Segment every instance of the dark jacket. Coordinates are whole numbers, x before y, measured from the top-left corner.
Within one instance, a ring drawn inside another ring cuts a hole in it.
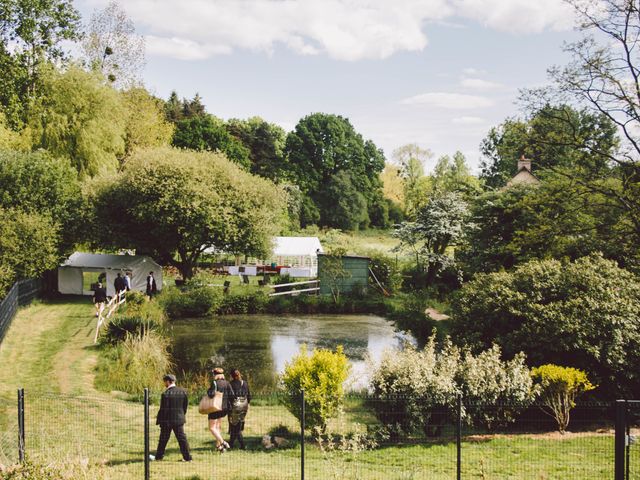
[[[157,293],[157,284],[155,278],[150,275],[147,276],[146,292],[148,295]]]
[[[232,392],[231,404],[236,397],[247,397],[247,401],[250,402],[251,400],[251,395],[250,390],[248,384],[245,380],[231,380],[230,384]]]
[[[174,427],[175,426],[184,425],[186,421],[185,415],[186,415],[188,404],[188,397],[187,393],[184,389],[177,387],[172,387],[168,389],[161,395],[160,408],[157,415],[156,423],[157,425]]]
[[[119,292],[126,289],[126,282],[124,278],[122,277],[117,277],[114,281],[114,287],[116,292]]]
[[[107,299],[106,289],[103,287],[99,287],[101,288],[96,288],[94,292],[94,302],[96,303],[105,302]]]
[[[224,410],[230,410],[231,406],[232,396],[229,382],[223,379],[219,379],[214,381],[211,386],[207,392],[208,398],[213,398],[216,391],[223,393],[222,405]]]

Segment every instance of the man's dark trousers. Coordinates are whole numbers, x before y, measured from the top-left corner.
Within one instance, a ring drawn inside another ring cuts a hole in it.
[[[163,458],[166,446],[172,431],[173,431],[179,444],[182,455],[184,460],[191,460],[189,447],[184,429],[185,418],[188,405],[188,397],[186,391],[174,386],[170,386],[161,396],[160,408],[157,417],[156,424],[160,426],[161,431],[156,454],[156,460],[160,460]]]
[[[190,451],[186,435],[184,431],[184,426],[182,425],[171,426],[161,425],[160,428],[160,435],[156,455],[156,460],[161,460],[164,456],[166,446],[172,431],[173,431],[178,442],[183,459],[187,460],[191,459]]]

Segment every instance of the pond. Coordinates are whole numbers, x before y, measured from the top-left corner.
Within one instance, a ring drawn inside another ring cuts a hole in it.
[[[302,344],[307,344],[310,350],[315,347],[334,349],[341,344],[352,365],[352,372],[347,385],[349,389],[365,389],[369,379],[367,356],[376,362],[386,348],[400,349],[405,342],[415,342],[411,336],[395,330],[393,323],[381,317],[368,315],[291,315],[284,316],[262,315],[233,315],[219,317],[188,319],[171,322],[171,333],[174,357],[178,371],[199,372],[214,365],[221,365],[227,373],[231,368],[239,368],[254,391],[270,392],[277,388],[278,374],[284,370],[285,363],[298,353]]]

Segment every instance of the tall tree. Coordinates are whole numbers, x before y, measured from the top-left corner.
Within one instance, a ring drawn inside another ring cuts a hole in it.
[[[430,177],[432,186],[435,192],[458,192],[468,199],[480,192],[480,181],[471,173],[464,156],[461,152],[456,151],[452,159],[447,155],[440,157]]]
[[[29,119],[29,125],[32,135],[34,148],[44,148],[56,156],[68,158],[81,176],[92,176],[101,171],[114,171],[118,165],[118,160],[125,151],[126,108],[118,91],[103,83],[99,74],[85,71],[75,66],[61,73],[51,67],[42,75],[42,94],[32,109]]]
[[[353,187],[365,197],[367,210],[382,194],[379,173],[384,169],[384,154],[370,140],[365,141],[355,130],[347,118],[339,116],[320,113],[314,113],[300,120],[293,131],[287,136],[286,149],[287,160],[291,178],[316,205],[320,204],[326,187],[334,175],[341,171],[348,171]]]
[[[250,169],[251,173],[273,180],[280,180],[286,177],[284,165],[284,150],[286,138],[286,132],[280,126],[267,122],[259,117],[253,117],[246,120],[230,119],[225,125],[229,133],[249,149]]]
[[[154,97],[141,87],[133,87],[121,93],[126,111],[125,146],[124,153],[120,160],[121,165],[137,149],[167,145],[171,143],[175,126],[166,120],[162,108],[162,100]]]
[[[175,132],[173,138],[173,146],[195,150],[215,151],[219,151],[225,154],[228,158],[244,168],[248,170],[250,167],[249,149],[239,140],[228,132],[223,121],[212,115],[208,114],[201,114],[203,115],[186,116],[177,123]]]
[[[615,150],[618,143],[615,126],[603,115],[582,109],[578,110],[568,105],[553,106],[547,104],[534,107],[533,113],[526,120],[508,119],[499,126],[491,129],[480,147],[484,158],[481,164],[481,176],[490,188],[501,188],[516,172],[517,160],[523,155],[532,160],[536,175],[544,174],[544,170],[569,167],[576,169],[585,168],[592,172],[601,172],[607,169],[609,155]],[[593,148],[584,148],[588,144]]]
[[[65,58],[63,42],[69,40],[76,40],[79,36],[79,21],[80,17],[71,0],[3,0],[0,5],[0,103],[5,109],[9,123],[14,128],[22,127],[30,103],[36,95],[36,89],[41,66],[49,61],[59,61]]]
[[[608,120],[621,134],[622,141],[619,148],[606,150],[597,143],[587,141],[577,134],[569,138],[570,147],[588,152],[594,156],[604,157],[613,170],[599,176],[575,177],[583,186],[612,200],[627,217],[626,233],[636,244],[640,243],[640,133],[637,127],[640,123],[640,52],[637,45],[640,40],[640,7],[635,0],[567,0],[575,9],[583,35],[581,39],[565,46],[572,59],[567,65],[554,67],[548,71],[553,84],[549,87],[525,91],[521,99],[531,110],[547,104],[563,105],[570,102]],[[553,116],[554,120],[563,123],[572,133],[580,131],[573,118],[564,109]]]
[[[279,232],[286,219],[286,193],[269,181],[250,175],[218,153],[188,151],[164,147],[140,151],[133,155],[120,175],[98,186],[92,195],[96,220],[102,228],[96,229],[99,244],[112,248],[132,248],[155,255],[159,260],[176,266],[185,280],[190,278],[201,253],[210,246],[229,253],[264,257],[271,249],[271,237]]]
[[[112,0],[104,9],[94,12],[86,29],[82,45],[85,57],[89,66],[101,72],[103,76],[119,88],[130,87],[140,84],[142,73],[145,63],[145,45],[144,38],[136,34],[134,24],[117,1]]]
[[[427,149],[422,149],[416,144],[409,144],[398,148],[393,152],[392,157],[399,169],[399,175],[403,182],[404,198],[405,211],[412,217],[420,207],[424,205],[431,188],[429,180],[425,175],[425,165],[433,156],[433,152]]]

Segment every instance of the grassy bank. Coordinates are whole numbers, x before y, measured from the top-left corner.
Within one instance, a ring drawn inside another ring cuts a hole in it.
[[[126,479],[143,478],[143,410],[141,405],[120,399],[118,394],[101,392],[94,388],[94,370],[98,353],[92,342],[95,323],[92,307],[86,299],[39,304],[20,310],[0,349],[0,421],[3,433],[0,437],[0,462],[14,461],[17,454],[15,419],[15,389],[21,386],[26,390],[27,453],[33,461],[76,461],[94,466],[93,478]],[[468,478],[541,478],[550,479],[581,478],[604,478],[611,475],[613,464],[613,436],[609,433],[587,433],[576,435],[529,435],[466,437],[463,443],[463,474]],[[152,464],[152,478],[185,479],[299,479],[299,444],[294,436],[290,448],[278,451],[265,451],[261,445],[261,436],[282,424],[293,432],[297,432],[296,420],[281,406],[265,401],[256,403],[249,414],[246,431],[249,449],[245,451],[232,451],[222,456],[213,453],[211,437],[206,428],[206,420],[192,408],[188,412],[186,429],[194,455],[194,463],[182,465],[175,441],[171,440],[165,461]],[[307,478],[415,479],[451,479],[455,473],[455,444],[452,437],[380,448],[356,454],[325,455],[311,443],[307,444],[306,470]],[[330,429],[347,431],[376,421],[365,410],[351,409],[342,420],[331,424]],[[151,426],[153,450],[157,440],[157,427]]]

